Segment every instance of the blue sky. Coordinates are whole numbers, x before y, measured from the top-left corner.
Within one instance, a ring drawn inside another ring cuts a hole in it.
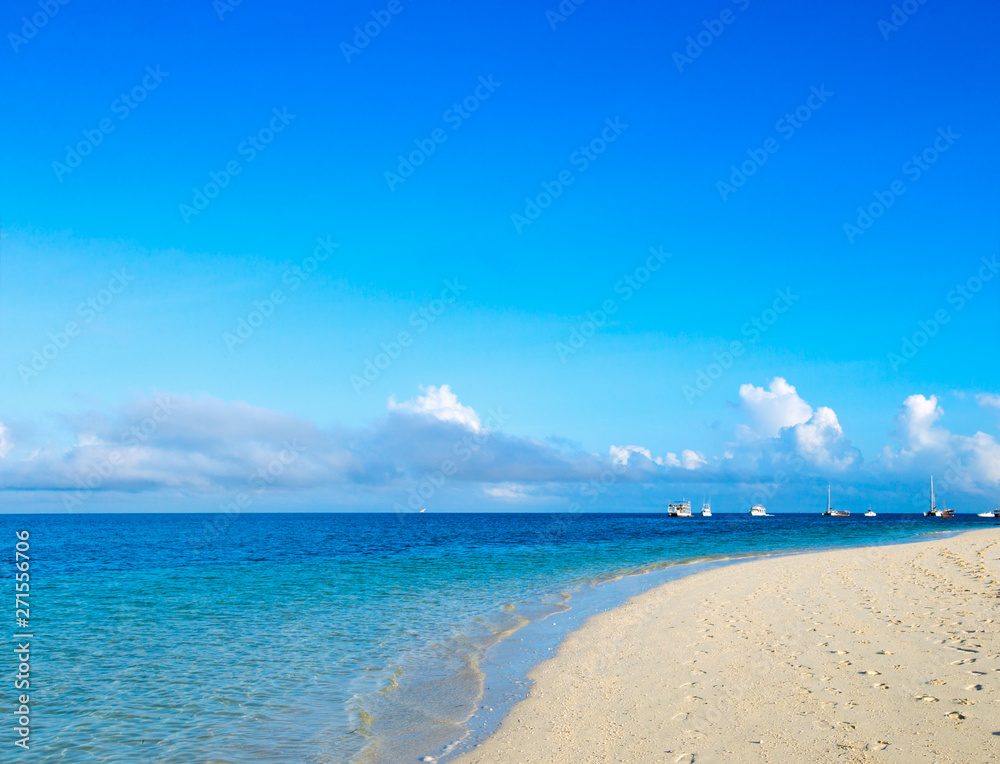
[[[89,493],[85,509],[211,509],[269,454],[281,454],[282,427],[317,429],[308,471],[300,460],[258,496],[254,508],[392,508],[426,472],[424,430],[400,424],[409,417],[460,430],[498,406],[511,415],[487,446],[496,469],[466,464],[428,503],[435,509],[565,509],[615,460],[612,447],[639,446],[592,509],[657,508],[678,493],[715,492],[737,509],[789,459],[809,457],[773,495],[774,507],[794,510],[830,479],[861,504],[870,493],[889,508],[904,509],[928,472],[956,464],[953,490],[965,504],[991,503],[1000,489],[997,328],[1000,324],[1000,278],[995,278],[1000,209],[995,7],[969,2],[910,2],[905,22],[891,3],[851,2],[813,7],[742,0],[684,5],[530,2],[478,4],[204,2],[13,4],[3,12],[4,182],[0,188],[0,482],[16,510],[65,511],[65,498],[120,441],[113,427],[166,393],[188,402],[191,418],[171,417]],[[230,453],[227,441],[198,440],[195,413],[258,448]],[[72,321],[79,329],[36,375],[23,371]],[[410,341],[362,387],[357,379],[403,331]],[[238,329],[278,289],[282,302],[237,345]],[[907,345],[936,315],[947,320],[911,358],[901,357]],[[239,422],[248,416],[264,429],[247,434]],[[553,467],[531,471],[518,458]],[[724,352],[742,342],[730,366]]]

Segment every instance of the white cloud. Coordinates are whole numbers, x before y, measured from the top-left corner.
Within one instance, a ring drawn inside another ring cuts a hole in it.
[[[612,445],[609,450],[613,463],[621,465],[628,465],[632,454],[639,454],[653,464],[664,467],[681,468],[688,470],[694,470],[707,464],[707,461],[702,453],[689,449],[683,450],[679,458],[676,453],[668,452],[665,457],[654,457],[649,449],[633,445],[620,446]]]
[[[9,429],[0,421],[0,458],[6,458],[7,456],[13,448],[14,444],[11,439]]]
[[[680,462],[684,469],[690,470],[694,470],[707,464],[703,454],[694,450],[686,449],[682,451]]]
[[[1000,394],[981,393],[976,395],[976,400],[980,406],[987,407],[992,407],[1000,409]]]
[[[784,428],[807,422],[813,413],[810,405],[800,398],[795,388],[782,377],[774,377],[766,389],[749,384],[740,385],[739,392],[742,407],[748,414],[752,422],[754,431],[757,435],[767,438],[774,438]]]
[[[444,384],[439,387],[429,386],[425,388],[422,385],[420,389],[424,394],[398,404],[393,395],[388,398],[388,410],[393,411],[398,411],[431,416],[441,421],[457,423],[474,431],[479,431],[482,427],[481,421],[474,409],[459,402],[457,397],[451,390],[448,384]]]
[[[484,493],[493,498],[505,501],[523,501],[530,498],[524,486],[514,483],[503,483],[484,487]]]
[[[782,377],[775,377],[770,382],[767,389],[744,383],[739,389],[741,407],[752,421],[750,425],[739,425],[736,429],[737,442],[759,454],[759,459],[784,460],[792,456],[800,458],[807,464],[822,470],[843,470],[861,461],[861,455],[845,437],[837,416],[833,409],[823,406],[816,409],[800,397],[795,388]]]
[[[894,436],[900,445],[898,451],[888,446],[883,450],[882,461],[887,469],[912,475],[933,473],[939,476],[943,486],[950,486],[974,493],[988,493],[1000,486],[1000,445],[993,436],[980,431],[971,436],[955,434],[938,423],[945,415],[935,395],[915,394],[907,397],[896,413]]]

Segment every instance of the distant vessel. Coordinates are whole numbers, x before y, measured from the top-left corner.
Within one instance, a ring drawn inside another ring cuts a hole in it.
[[[979,517],[988,518],[1000,519],[1000,503],[999,501],[995,510],[977,514]]]
[[[753,505],[750,511],[751,516],[756,517],[769,517],[774,516],[767,514],[765,506],[758,504],[757,505]]]
[[[850,515],[850,511],[833,510],[831,506],[831,487],[828,483],[828,505],[826,511],[822,513],[824,516],[843,517],[847,517]]]
[[[867,517],[874,517],[876,516],[876,512],[870,506],[866,512],[865,515]]]
[[[683,500],[680,502],[668,504],[668,517],[691,517],[692,515],[690,501]]]
[[[700,514],[704,517],[712,517],[712,512],[711,508],[710,501],[705,501],[707,502],[703,502],[703,506]]]
[[[947,509],[946,502],[943,509],[936,508],[934,491],[933,476],[931,476],[930,505],[928,511],[924,512],[924,516],[931,516],[943,518],[955,518],[955,511]]]

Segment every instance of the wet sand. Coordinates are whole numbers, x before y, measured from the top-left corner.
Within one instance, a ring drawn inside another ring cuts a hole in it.
[[[497,732],[475,750],[455,759],[455,764],[499,764],[611,762],[734,762],[824,762],[975,763],[1000,761],[1000,529],[992,525],[982,530],[916,543],[766,558],[702,573],[658,587],[609,612],[594,616],[562,644],[556,656],[530,672],[534,685],[526,699],[514,707]]]

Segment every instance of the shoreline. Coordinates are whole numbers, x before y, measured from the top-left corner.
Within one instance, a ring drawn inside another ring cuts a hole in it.
[[[468,733],[445,752],[430,760],[455,764],[474,764],[478,762],[575,761],[602,761],[600,757],[590,758],[585,746],[575,750],[573,755],[567,757],[560,752],[567,742],[582,736],[587,738],[588,745],[606,743],[608,738],[587,730],[586,725],[577,724],[562,728],[558,735],[552,738],[538,735],[552,716],[557,714],[557,709],[566,704],[577,708],[581,692],[586,696],[586,686],[580,686],[572,696],[557,692],[565,686],[567,672],[579,674],[584,655],[592,663],[604,660],[628,660],[630,652],[646,650],[632,636],[622,645],[613,640],[612,656],[607,654],[608,630],[616,631],[613,624],[634,618],[636,610],[659,611],[658,619],[676,617],[689,629],[688,621],[697,617],[710,626],[701,631],[718,630],[718,625],[705,618],[692,599],[696,591],[702,595],[702,608],[712,600],[710,586],[732,587],[738,584],[746,587],[745,579],[761,576],[768,581],[773,569],[782,571],[801,585],[820,562],[836,570],[838,562],[852,565],[860,559],[886,564],[884,560],[893,559],[892,566],[899,567],[898,560],[914,555],[922,557],[932,553],[931,549],[950,545],[964,549],[978,545],[991,548],[991,558],[995,567],[987,570],[993,581],[1000,579],[1000,567],[995,564],[1000,536],[991,526],[986,528],[928,531],[929,538],[903,540],[875,545],[864,545],[747,556],[707,562],[688,562],[652,571],[626,575],[600,583],[587,593],[632,580],[646,581],[645,585],[634,587],[638,590],[626,594],[605,592],[605,599],[618,599],[616,603],[603,608],[591,606],[578,612],[575,619],[566,616],[576,608],[556,615],[574,621],[570,630],[558,629],[560,636],[543,643],[533,642],[522,651],[532,651],[535,657],[517,685],[518,697],[508,695],[499,708],[490,704],[494,698],[503,696],[487,686],[478,710],[467,721]],[[516,678],[523,665],[503,666],[517,652],[516,643],[525,641],[523,636],[519,639],[508,637],[490,649],[483,662],[487,675],[495,678],[498,670],[506,670],[507,674]],[[894,745],[883,735],[882,740],[868,741],[859,749],[866,751],[861,758],[822,758],[825,753],[820,751],[818,760],[843,761],[897,761],[892,756],[900,750],[900,745]],[[1000,599],[995,599],[992,605],[993,611],[984,619],[992,619],[987,625],[994,653],[1000,652],[1000,623]],[[674,761],[674,752],[679,750],[668,746],[655,755],[651,751],[647,757],[638,753],[633,757],[622,758],[619,750],[615,760],[634,761]],[[994,655],[989,662],[996,664],[988,676],[992,684],[988,690],[993,703],[1000,703],[1000,671],[1000,656]],[[679,695],[696,704],[692,709],[697,711],[697,703],[733,701],[732,689],[735,685],[731,679],[726,686],[727,698],[707,699],[699,695]],[[979,741],[979,745],[993,746],[995,757],[987,760],[1000,760],[1000,722],[998,722],[995,736]],[[520,634],[527,629],[534,629],[538,634],[528,636],[544,638],[545,622],[551,618],[525,625],[514,634]],[[739,761],[791,761],[783,758],[733,758],[731,754],[717,753],[718,760]],[[654,643],[665,638],[647,623],[639,623],[639,630]],[[708,754],[680,751],[676,756],[676,762],[693,761],[692,756],[699,756],[698,761],[705,761]],[[765,566],[768,570],[755,568],[752,576],[732,576],[732,569],[738,562],[740,571],[747,566]],[[634,729],[630,736],[649,734],[654,738],[663,733],[662,719],[657,721],[658,734],[641,726]],[[760,755],[769,746],[759,740],[744,752],[746,756]],[[940,752],[926,761],[969,761],[986,759],[965,758],[941,759]],[[670,693],[660,688],[649,697],[666,702]],[[971,725],[967,714],[955,711],[962,719],[957,720],[968,729]],[[669,658],[675,651],[672,642],[660,645]],[[924,761],[912,751],[899,761]],[[880,701],[894,696],[887,686],[874,693],[887,692]],[[681,577],[687,582],[683,588],[669,585]],[[923,685],[917,676],[908,678],[910,686]],[[798,649],[804,652],[813,649],[799,639]],[[775,668],[764,663],[756,665],[758,669],[771,671]],[[689,616],[685,619],[669,608],[679,608]],[[692,632],[686,636],[693,641],[704,635]],[[592,669],[588,674],[591,682],[600,681]],[[605,652],[595,648],[604,636]],[[993,584],[994,598],[1000,598],[1000,588]],[[690,719],[691,711],[681,710],[676,713]],[[644,697],[637,695],[629,700],[642,704]],[[843,744],[837,751],[851,750],[851,744]],[[814,691],[799,687],[802,694],[812,695]],[[784,702],[782,697],[772,698],[771,704]],[[947,722],[954,725],[958,716],[950,716]],[[533,720],[533,724],[525,726],[526,715]],[[682,642],[681,651],[688,651],[687,642]],[[786,603],[786,608],[794,606],[794,598]],[[625,691],[618,700],[622,702],[629,693]],[[610,707],[604,710],[613,715],[616,709]],[[634,678],[641,684],[641,670]],[[761,592],[750,587],[753,597]],[[707,721],[708,726],[718,726],[718,722]],[[849,665],[851,661],[842,661],[837,666]],[[816,627],[809,627],[804,633],[816,631]],[[669,661],[672,670],[676,670],[675,661]],[[549,698],[540,706],[539,697]],[[687,682],[681,684],[694,686],[698,682]],[[786,728],[779,736],[789,736]],[[853,730],[860,725],[847,723]],[[699,570],[691,571],[690,566],[699,566]],[[884,672],[866,674],[877,677]],[[532,730],[530,735],[523,734],[525,729]],[[681,627],[673,624],[670,629],[675,630]],[[993,707],[993,713],[1000,712],[1000,708]],[[713,694],[702,689],[704,696]],[[855,630],[855,634],[865,631],[860,628]],[[922,705],[938,702],[927,700]],[[832,677],[824,675],[827,683]],[[720,635],[711,634],[709,640]],[[856,626],[865,626],[859,620]],[[956,701],[956,707],[965,705]],[[758,737],[767,736],[759,731]],[[981,749],[977,755],[985,755]],[[844,654],[855,651],[843,650]]]
[[[718,568],[766,559],[799,556],[838,550],[846,550],[926,542],[975,531],[971,529],[925,531],[916,535],[932,537],[915,541],[914,537],[877,544],[862,544],[846,547],[831,546],[811,549],[751,553],[699,559],[654,566],[644,570],[626,571],[618,575],[591,583],[562,603],[562,608],[544,617],[525,622],[486,648],[477,665],[483,676],[484,691],[476,701],[478,707],[462,723],[467,732],[431,758],[439,764],[449,764],[480,745],[495,733],[512,709],[526,698],[533,684],[530,675],[540,664],[553,657],[561,644],[595,616],[624,606],[631,599],[657,587]],[[545,628],[550,624],[556,628]]]

